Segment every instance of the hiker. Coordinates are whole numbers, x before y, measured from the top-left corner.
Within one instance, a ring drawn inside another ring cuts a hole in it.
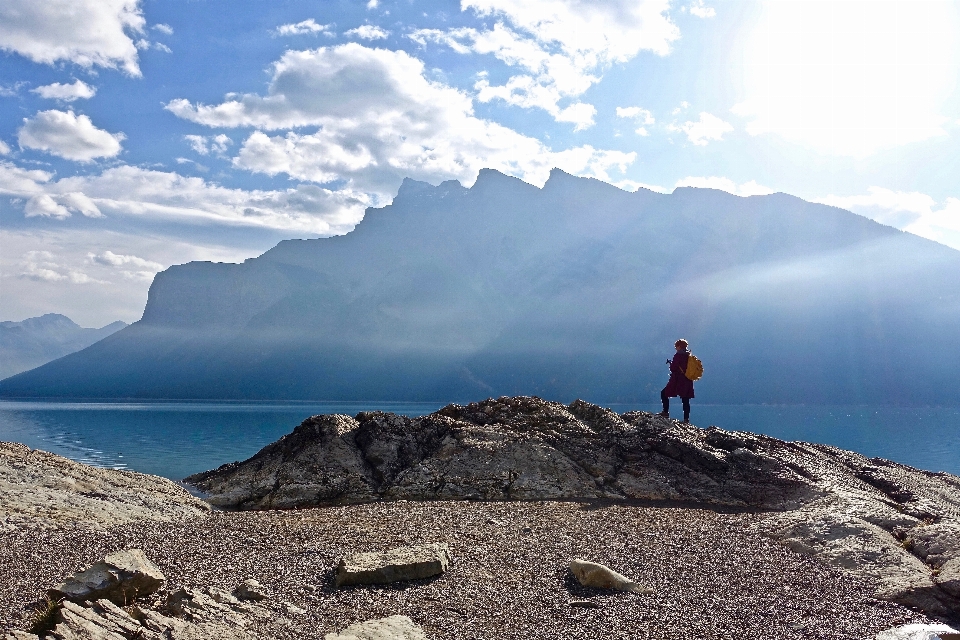
[[[669,398],[679,396],[682,402],[684,417],[683,422],[688,424],[690,412],[690,399],[694,397],[694,390],[693,381],[686,376],[688,361],[691,355],[688,349],[688,342],[684,339],[680,339],[675,342],[676,353],[672,360],[666,361],[670,368],[670,376],[667,384],[661,392],[663,410],[660,416],[669,417]]]

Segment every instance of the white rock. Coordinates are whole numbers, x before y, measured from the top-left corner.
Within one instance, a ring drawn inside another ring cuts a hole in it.
[[[883,631],[876,635],[876,640],[940,640],[942,634],[955,634],[960,632],[946,625],[940,624],[929,625],[927,624],[911,624]]]
[[[408,617],[400,615],[395,615],[386,618],[371,620],[353,624],[338,633],[332,633],[325,635],[325,640],[428,640],[423,630]]]
[[[580,583],[584,586],[607,589],[611,589],[635,593],[652,593],[651,589],[643,587],[626,577],[601,564],[579,559],[570,560],[569,568]]]

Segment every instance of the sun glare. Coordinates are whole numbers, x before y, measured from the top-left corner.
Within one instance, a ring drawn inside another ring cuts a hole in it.
[[[877,151],[945,134],[944,103],[955,88],[958,71],[959,7],[950,1],[922,0],[873,0],[867,1],[769,0],[763,3],[761,17],[746,42],[744,54],[744,100],[733,109],[748,120],[747,131],[753,135],[774,133],[822,152],[863,158]]]

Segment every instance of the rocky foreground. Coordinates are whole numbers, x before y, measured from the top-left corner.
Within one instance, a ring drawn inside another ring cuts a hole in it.
[[[644,412],[617,413],[579,400],[567,406],[530,397],[501,398],[463,406],[451,405],[425,417],[413,418],[378,412],[360,413],[355,418],[339,415],[314,416],[252,458],[185,479],[208,493],[211,504],[234,509],[281,509],[384,500],[539,500],[648,501],[739,509],[768,515],[756,521],[755,530],[784,542],[795,551],[817,557],[858,576],[877,580],[877,596],[943,616],[960,617],[960,478],[946,473],[933,473],[823,445],[796,442],[716,428],[702,429]]]
[[[16,640],[257,639],[389,640],[598,638],[930,639],[958,624],[954,585],[960,480],[825,447],[680,424],[639,412],[619,415],[579,401],[567,407],[533,398],[502,398],[412,419],[379,413],[313,417],[253,458],[190,479],[210,492],[212,501],[244,510],[211,512],[175,483],[130,472],[96,470],[18,445],[0,445],[0,497],[0,636]],[[378,557],[415,567],[405,575],[396,566],[375,566]],[[69,598],[57,607],[44,608],[45,595]]]

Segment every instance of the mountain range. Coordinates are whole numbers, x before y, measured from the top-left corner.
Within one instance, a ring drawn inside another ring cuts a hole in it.
[[[127,326],[125,322],[117,321],[100,328],[83,328],[64,315],[51,313],[37,317],[29,318],[19,322],[9,321],[0,321],[0,379],[8,377],[34,368],[68,354],[81,350]]]
[[[685,337],[706,368],[697,386],[698,401],[735,403],[960,404],[960,252],[840,209],[779,193],[745,198],[710,189],[679,188],[669,195],[642,189],[631,193],[602,182],[554,170],[542,189],[493,170],[483,170],[471,188],[450,180],[437,186],[406,179],[391,205],[369,209],[354,231],[338,237],[287,241],[242,264],[195,262],[171,267],[155,276],[142,319],[92,346],[0,383],[0,396],[459,401],[502,395],[534,395],[567,401],[580,398],[599,403],[656,401],[676,338]]]

